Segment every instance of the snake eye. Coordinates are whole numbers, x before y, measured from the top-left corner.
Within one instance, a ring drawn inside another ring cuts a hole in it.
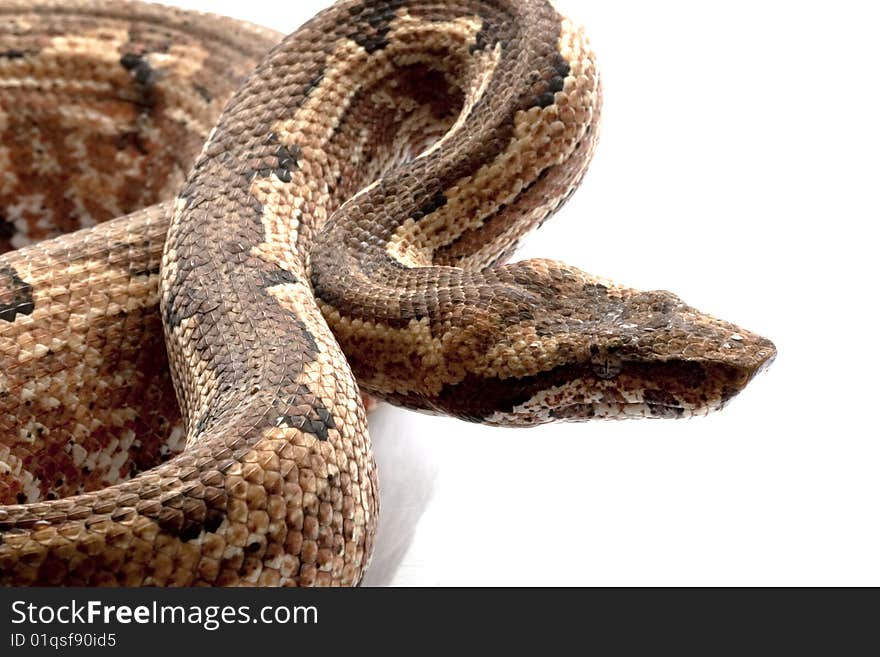
[[[616,377],[621,371],[623,366],[623,362],[620,356],[613,350],[602,350],[597,348],[591,359],[592,372],[599,378],[606,380]]]

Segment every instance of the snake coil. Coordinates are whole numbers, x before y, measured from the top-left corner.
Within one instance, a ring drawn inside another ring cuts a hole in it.
[[[565,202],[584,174],[597,142],[602,93],[594,55],[581,31],[544,0],[345,0],[317,15],[289,37],[233,20],[121,0],[0,0],[0,252],[0,366],[0,540],[0,582],[5,584],[136,585],[351,585],[359,583],[371,555],[378,511],[377,480],[359,389],[396,404],[504,427],[603,417],[687,417],[725,405],[776,353],[766,339],[699,312],[668,292],[639,292],[545,259],[504,264],[522,238]]]

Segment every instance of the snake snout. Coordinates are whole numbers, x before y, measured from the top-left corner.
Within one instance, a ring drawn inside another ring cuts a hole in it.
[[[707,412],[722,408],[734,397],[741,392],[756,375],[770,366],[777,354],[776,346],[769,340],[759,335],[680,303],[673,311],[667,330],[659,332],[666,338],[660,340],[667,364],[681,363],[682,372],[697,373],[689,376],[674,376],[664,384],[669,388],[680,388],[683,396],[688,398],[695,412]]]

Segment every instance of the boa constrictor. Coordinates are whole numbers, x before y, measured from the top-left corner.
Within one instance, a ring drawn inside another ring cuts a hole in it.
[[[359,583],[370,557],[378,510],[377,481],[359,389],[395,404],[506,427],[603,417],[686,417],[722,407],[774,356],[772,342],[697,311],[667,292],[637,292],[546,259],[504,264],[521,238],[559,208],[583,176],[597,141],[602,92],[593,53],[580,30],[544,0],[343,0],[286,37],[239,21],[122,0],[1,0],[0,7],[0,312],[0,581],[5,584],[154,585],[350,585]]]

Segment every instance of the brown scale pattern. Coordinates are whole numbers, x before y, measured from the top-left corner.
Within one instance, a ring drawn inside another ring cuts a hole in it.
[[[230,30],[228,21],[134,4],[130,15],[125,6],[10,3],[0,6],[4,51],[18,54],[0,61],[0,117],[5,117],[2,147],[5,185],[0,195],[0,250],[95,223],[173,196],[230,94],[278,36],[268,31],[242,25],[239,35]],[[158,274],[169,208],[160,206],[79,235],[33,246],[5,257],[6,267],[25,275],[37,304],[36,312],[21,314],[18,326],[0,326],[0,343],[8,357],[20,360],[14,367],[4,367],[3,389],[28,396],[0,415],[0,453],[8,471],[0,481],[0,501],[11,503],[60,498],[109,486],[162,462],[182,449],[180,414],[173,392],[158,312]],[[40,198],[22,212],[22,198]]]
[[[602,93],[593,54],[580,31],[543,0],[344,1],[323,12],[273,49],[228,103],[203,149],[201,145],[234,84],[277,39],[277,34],[224,19],[127,2],[3,0],[0,14],[0,82],[34,79],[37,90],[0,83],[0,129],[17,133],[0,147],[0,248],[26,247],[0,257],[0,502],[0,581],[13,584],[244,585],[349,585],[359,583],[370,557],[378,513],[378,485],[358,387],[399,404],[507,427],[598,417],[682,417],[721,408],[774,356],[771,342],[688,307],[669,293],[628,290],[547,259],[497,265],[569,196],[585,172],[597,142]],[[27,243],[137,210],[134,214],[36,245]],[[40,100],[39,86],[61,89],[54,105]]]

